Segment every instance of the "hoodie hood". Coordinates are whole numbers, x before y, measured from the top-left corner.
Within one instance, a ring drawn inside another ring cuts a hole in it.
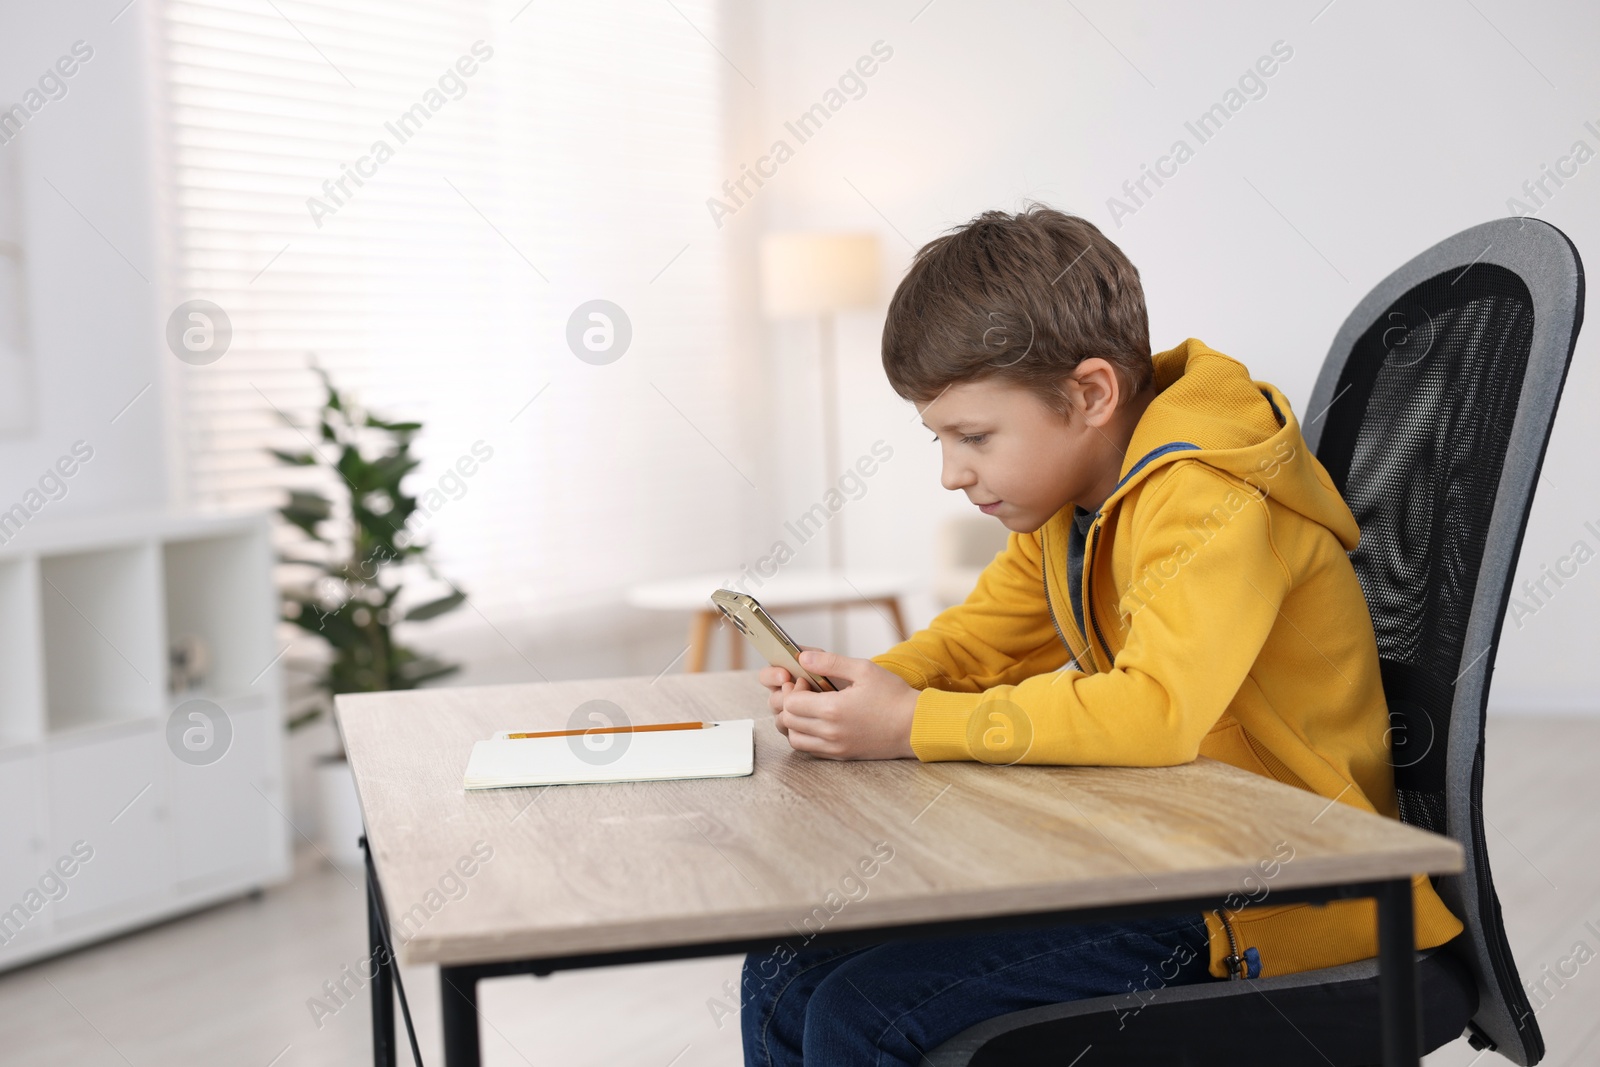
[[[1272,384],[1253,380],[1244,365],[1191,337],[1176,347],[1153,355],[1156,394],[1136,426],[1126,454],[1117,487],[1100,508],[1103,515],[1156,468],[1179,459],[1198,460],[1250,484],[1280,504],[1331,530],[1349,552],[1358,544],[1359,528],[1327,472],[1308,447],[1287,398]]]

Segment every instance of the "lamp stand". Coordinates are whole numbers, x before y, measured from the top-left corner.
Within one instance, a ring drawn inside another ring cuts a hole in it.
[[[831,475],[839,469],[835,319],[831,312],[819,315],[819,330],[820,368],[823,416],[824,460],[824,480],[826,488],[831,488]],[[842,576],[844,561],[843,537],[843,509],[828,520],[828,570],[835,576]],[[831,651],[843,655],[843,611],[836,605],[830,608]]]

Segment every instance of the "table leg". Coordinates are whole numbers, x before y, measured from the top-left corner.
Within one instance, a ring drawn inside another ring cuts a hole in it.
[[[440,967],[440,990],[444,1053],[445,1067],[479,1067],[481,1061],[478,1019],[476,979],[466,968]]]
[[[885,606],[889,613],[897,636],[900,641],[905,641],[908,636],[897,596],[884,599]]]
[[[395,964],[388,954],[372,877],[369,871],[366,889],[370,956],[374,969],[370,990],[374,1057],[375,1067],[396,1067],[397,1051],[395,1040],[394,996],[392,968]],[[363,837],[362,844],[365,853],[366,843]],[[370,856],[365,861],[370,865]]]
[[[384,905],[368,840],[363,834],[358,842],[363,851],[368,905],[369,939],[373,969],[371,994],[374,1044],[374,1059],[376,1067],[395,1067],[397,1054],[394,1036],[394,999],[398,996],[413,1063],[419,1067],[422,1062],[403,982],[384,918]]]
[[[704,671],[707,651],[712,626],[718,613],[711,610],[703,610],[696,613],[691,623],[688,648],[685,668],[687,673],[695,673]]]
[[[1407,879],[1384,882],[1377,896],[1379,947],[1380,1012],[1384,1067],[1417,1067],[1421,1060],[1421,1015],[1414,942],[1413,891],[1411,881]]]

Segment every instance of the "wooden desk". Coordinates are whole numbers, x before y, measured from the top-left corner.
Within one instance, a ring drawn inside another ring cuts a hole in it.
[[[1379,899],[1386,1026],[1414,1036],[1417,1017],[1409,876],[1458,872],[1462,862],[1457,843],[1207,759],[1176,768],[996,767],[973,763],[834,762],[796,754],[773,728],[754,670],[339,696],[336,717],[351,761],[367,829],[373,949],[381,964],[393,949],[401,963],[439,962],[447,1064],[478,1064],[476,981],[497,975],[764,949],[783,938],[815,945],[1201,910],[1263,883],[1259,864],[1287,840],[1295,854],[1268,882],[1271,902],[1373,895]],[[756,717],[756,773],[746,778],[465,792],[460,783],[472,742],[503,728],[563,728],[579,703],[609,699],[633,722]],[[376,1062],[395,1063],[391,967],[372,981]],[[857,869],[882,841],[893,853],[868,880]],[[867,891],[833,912],[827,903],[855,884]]]

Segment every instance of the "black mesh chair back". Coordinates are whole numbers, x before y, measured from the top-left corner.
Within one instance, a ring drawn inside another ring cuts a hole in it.
[[[1379,284],[1348,317],[1331,348],[1308,407],[1304,436],[1344,496],[1362,531],[1351,557],[1369,605],[1380,653],[1401,819],[1457,839],[1467,854],[1464,874],[1435,880],[1442,897],[1467,926],[1465,956],[1480,985],[1474,1036],[1521,1065],[1538,1062],[1544,1045],[1508,948],[1486,853],[1481,803],[1485,710],[1491,672],[1529,509],[1582,315],[1584,282],[1579,253],[1557,228],[1532,219],[1500,219],[1465,230],[1417,257]]]
[[[1582,316],[1585,285],[1579,255],[1560,230],[1536,220],[1504,219],[1473,227],[1441,242],[1382,280],[1346,319],[1330,350],[1301,423],[1306,439],[1339,487],[1363,531],[1352,559],[1369,605],[1380,653],[1401,818],[1456,839],[1466,855],[1463,874],[1435,880],[1440,894],[1467,929],[1452,944],[1418,954],[1418,977],[1425,1052],[1470,1033],[1473,1043],[1526,1066],[1540,1061],[1544,1045],[1507,945],[1486,851],[1481,807],[1485,711],[1489,680],[1532,497]],[[1381,1060],[1378,1026],[1380,977],[1375,958],[1339,966],[1253,980],[1162,987],[1137,996],[1140,1025],[1122,1025],[1130,997],[1109,996],[1025,1009],[976,1024],[929,1052],[934,1067],[1043,1067],[1081,1056],[1081,1067],[1155,1063],[1207,1067],[1247,1062],[1260,1067],[1363,1067]]]

